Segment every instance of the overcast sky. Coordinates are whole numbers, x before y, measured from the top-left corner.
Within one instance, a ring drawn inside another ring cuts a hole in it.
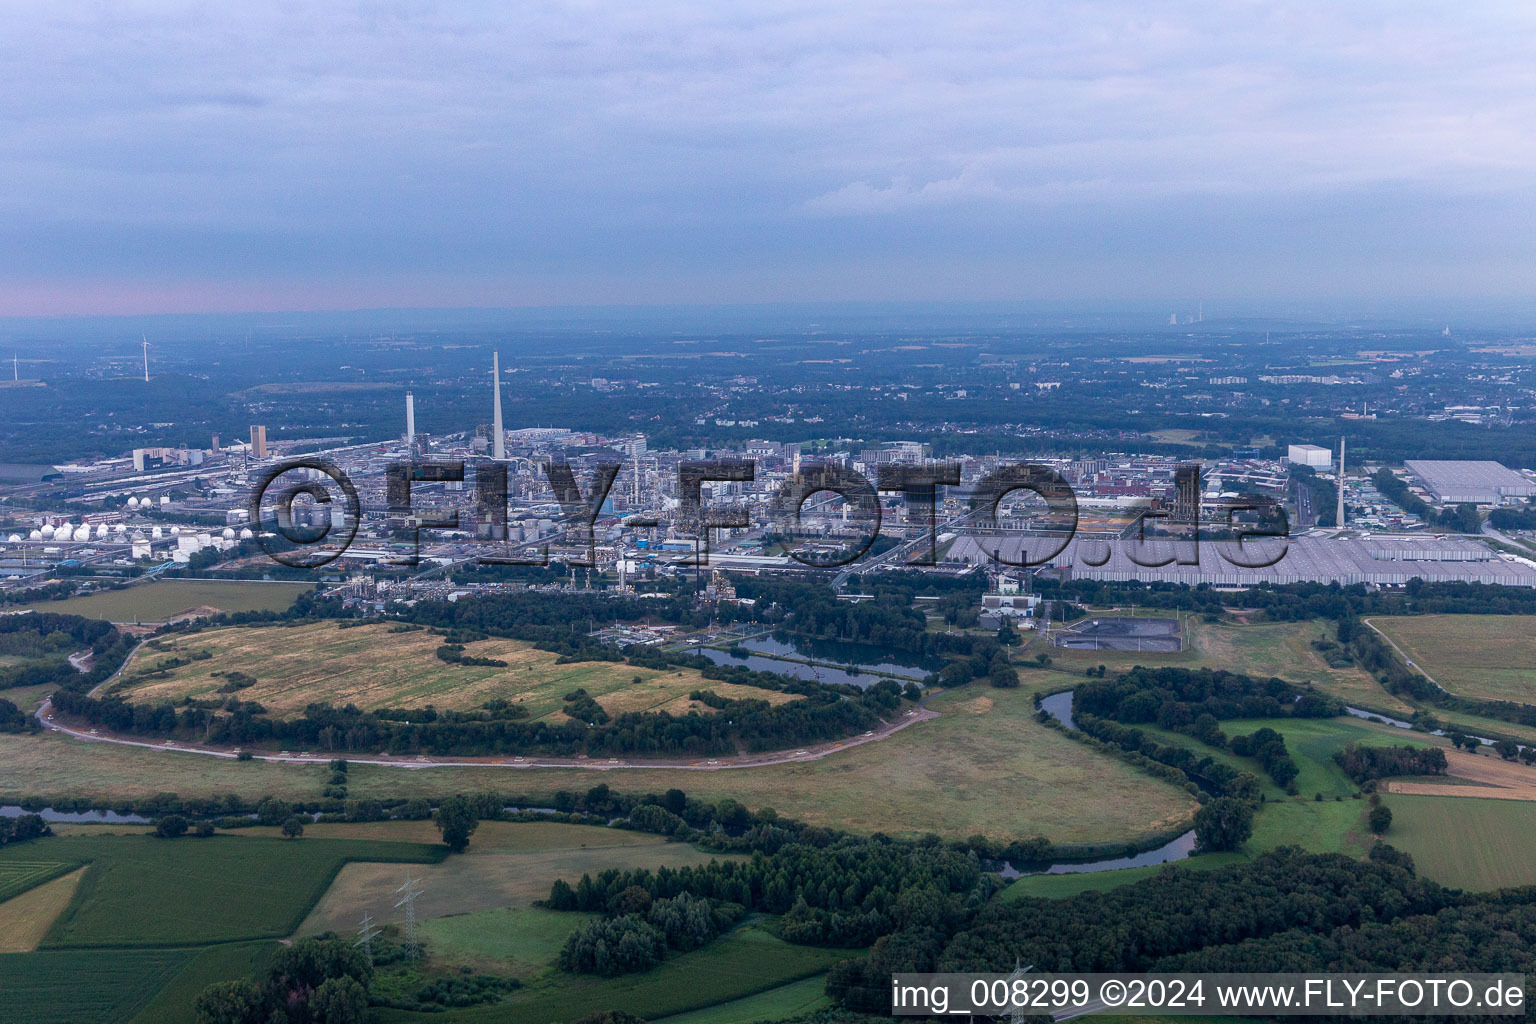
[[[1536,286],[1536,3],[1179,3],[1175,2],[825,3],[336,4],[0,3],[0,314],[416,306],[928,299],[1145,300],[1158,309],[1299,298],[1531,297]]]

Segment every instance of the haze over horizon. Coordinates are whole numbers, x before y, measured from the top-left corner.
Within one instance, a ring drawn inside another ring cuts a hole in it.
[[[1150,13],[1130,2],[1019,5],[653,5],[605,10],[575,3],[534,11],[419,3],[400,9],[210,9],[160,2],[104,11],[12,4],[0,50],[0,316],[413,307],[1022,300],[1075,304],[1111,299],[1158,308],[1259,308],[1308,295],[1319,301],[1529,301],[1535,225],[1536,7],[1510,3],[1450,9],[1428,5],[1257,3],[1220,11],[1185,2]]]

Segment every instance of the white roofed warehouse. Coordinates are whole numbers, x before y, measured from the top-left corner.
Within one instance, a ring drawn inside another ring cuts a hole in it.
[[[1409,460],[1404,466],[1419,479],[1436,500],[1445,503],[1499,504],[1510,498],[1526,498],[1536,495],[1536,482],[1494,461]]]

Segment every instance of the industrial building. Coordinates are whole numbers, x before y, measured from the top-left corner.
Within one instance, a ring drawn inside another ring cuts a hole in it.
[[[1330,468],[1332,464],[1332,454],[1329,448],[1308,444],[1293,444],[1288,446],[1287,459],[1292,465],[1301,465],[1317,468]]]
[[[1412,460],[1405,462],[1406,468],[1417,477],[1436,500],[1445,503],[1498,504],[1509,498],[1525,498],[1536,495],[1536,483],[1496,461],[1461,461]]]
[[[1191,586],[1250,587],[1266,582],[1275,585],[1307,582],[1401,586],[1416,576],[1427,582],[1461,582],[1536,587],[1536,562],[1501,555],[1473,539],[1416,536],[1355,539],[1303,535],[1286,540],[1250,541],[1243,546],[1247,561],[1284,543],[1287,551],[1276,564],[1256,569],[1232,565],[1219,552],[1233,553],[1234,543],[1201,541],[1197,555],[1193,542],[1148,541],[1141,544],[1118,538],[1074,538],[1061,553],[1047,563],[1077,579],[1177,583]],[[1060,544],[1057,538],[991,534],[959,537],[945,559],[992,567],[994,552],[1015,561],[1027,544],[1033,558]]]

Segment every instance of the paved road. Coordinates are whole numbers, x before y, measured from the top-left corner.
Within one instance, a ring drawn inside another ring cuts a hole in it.
[[[571,758],[488,757],[478,758],[438,758],[379,755],[360,757],[343,753],[350,763],[418,769],[437,767],[481,767],[523,769],[544,768],[574,768],[599,771],[655,768],[700,771],[714,771],[816,761],[842,750],[885,739],[908,726],[940,716],[920,704],[897,718],[857,737],[786,751],[728,757],[691,759]],[[56,719],[50,700],[45,700],[34,713],[45,729],[89,742],[116,744],[168,752],[197,754],[235,760],[239,748],[223,748],[168,740],[156,742],[125,737],[102,730],[76,728]],[[327,763],[338,754],[301,752],[260,753],[251,751],[253,760],[294,764]]]

